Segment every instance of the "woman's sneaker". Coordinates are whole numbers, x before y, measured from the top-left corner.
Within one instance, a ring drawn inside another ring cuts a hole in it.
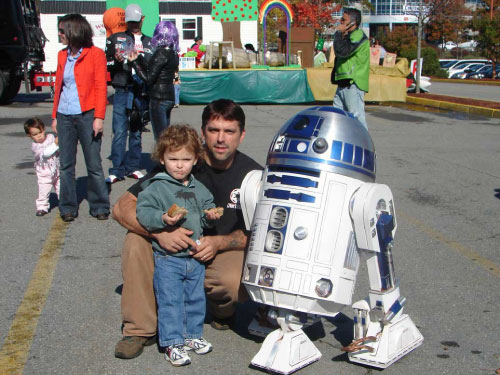
[[[207,342],[204,338],[201,338],[197,339],[185,339],[185,346],[186,350],[192,350],[197,354],[202,354],[200,355],[206,354],[212,351],[213,347],[211,343]]]
[[[190,364],[191,360],[185,349],[184,345],[180,344],[167,347],[165,353],[165,359],[170,362],[174,366],[182,366]]]

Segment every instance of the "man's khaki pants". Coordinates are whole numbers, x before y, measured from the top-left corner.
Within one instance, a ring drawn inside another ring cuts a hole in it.
[[[157,328],[157,319],[156,304],[153,286],[154,262],[151,242],[142,236],[129,232],[126,236],[122,254],[122,266],[123,284],[121,306],[124,336],[152,336],[156,334]],[[244,301],[248,297],[244,288],[240,283],[245,251],[235,251],[218,252],[214,260],[208,263],[206,268],[205,289],[207,300],[207,307],[211,314],[220,319],[228,318],[232,316],[235,310],[235,303]]]

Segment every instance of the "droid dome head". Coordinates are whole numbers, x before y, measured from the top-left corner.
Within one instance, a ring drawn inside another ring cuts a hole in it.
[[[349,113],[331,106],[317,106],[301,111],[286,122],[275,137],[270,148],[267,161],[268,168],[273,169],[298,170],[316,172],[322,171],[334,173],[361,180],[365,182],[374,182],[376,173],[375,160],[375,151],[373,142],[366,128],[355,118]]]

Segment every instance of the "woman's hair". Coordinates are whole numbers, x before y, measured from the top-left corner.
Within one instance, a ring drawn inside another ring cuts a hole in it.
[[[167,152],[174,152],[179,150],[185,146],[189,151],[193,153],[196,158],[199,159],[203,157],[203,149],[200,138],[196,131],[188,125],[171,125],[159,135],[154,151],[151,158],[156,161],[161,161],[166,151]]]
[[[68,45],[75,48],[89,47],[93,46],[92,38],[93,34],[91,27],[87,20],[83,16],[79,14],[67,14],[61,18],[58,24],[58,28],[62,30],[64,34],[68,41]]]
[[[166,21],[161,21],[156,25],[151,42],[152,48],[164,47],[168,47],[172,48],[175,52],[179,52],[179,37],[178,30],[172,22]]]
[[[37,117],[35,117],[28,119],[24,124],[24,130],[27,135],[30,135],[30,129],[32,128],[36,128],[42,131],[45,129],[45,126],[42,120]]]

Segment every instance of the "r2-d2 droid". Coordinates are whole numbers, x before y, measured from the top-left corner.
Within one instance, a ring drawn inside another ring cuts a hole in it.
[[[396,219],[392,193],[388,186],[375,183],[375,150],[370,135],[360,122],[344,111],[328,106],[306,109],[285,123],[271,143],[265,171],[252,171],[246,176],[241,189],[241,201],[246,224],[251,233],[242,280],[252,300],[269,306],[268,318],[278,323],[280,328],[269,333],[260,350],[250,363],[270,371],[286,374],[293,372],[319,359],[322,355],[301,329],[303,325],[322,316],[335,316],[343,306],[351,304],[360,258],[366,259],[370,285],[368,297],[353,304],[354,314],[354,340],[346,349],[351,361],[380,368],[385,368],[421,344],[424,339],[409,316],[402,313],[405,300],[399,293],[399,283],[394,276],[392,257],[393,238],[396,230]]]

